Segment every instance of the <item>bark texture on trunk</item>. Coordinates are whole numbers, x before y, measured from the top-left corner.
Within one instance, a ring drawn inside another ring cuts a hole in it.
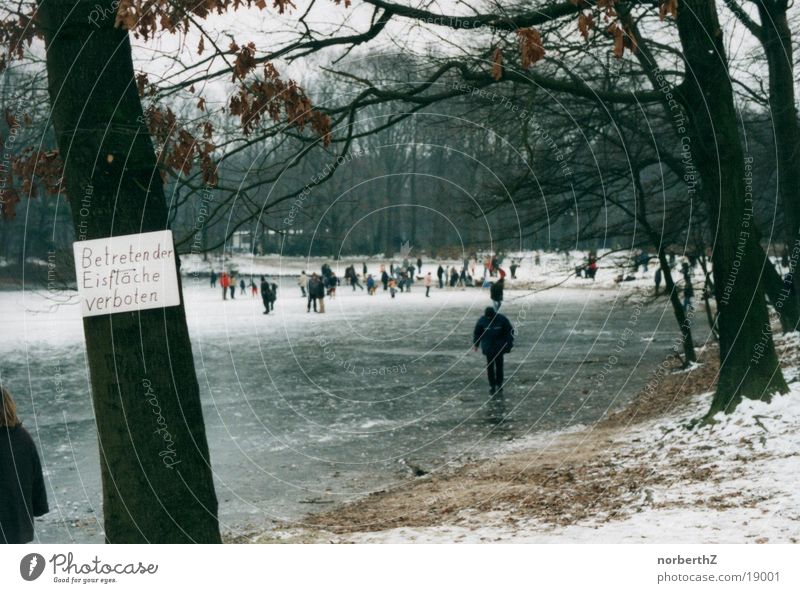
[[[217,507],[200,398],[183,304],[177,307],[84,318],[84,327],[94,409],[99,439],[106,539],[109,543],[135,543],[220,542]],[[128,32],[113,28],[116,3],[109,0],[43,0],[38,11],[46,39],[48,81],[52,113],[59,149],[65,164],[65,180],[77,234],[90,239],[167,229],[168,215],[161,178],[157,170],[154,149],[146,128],[135,81]]]
[[[767,60],[769,73],[769,102],[776,144],[778,193],[784,218],[785,239],[790,258],[790,271],[795,291],[791,294],[785,294],[781,300],[770,297],[773,302],[782,304],[779,308],[784,329],[790,332],[797,327],[800,306],[797,301],[800,296],[800,276],[794,273],[800,253],[800,160],[800,133],[798,126],[794,92],[793,57],[792,37],[787,18],[788,1],[784,0],[760,0],[756,2],[761,23],[761,40]]]
[[[756,241],[752,205],[752,192],[747,188],[745,158],[742,150],[722,34],[714,0],[682,0],[678,13],[678,30],[687,66],[686,78],[680,89],[690,122],[689,139],[695,168],[699,171],[714,230],[713,268],[715,291],[719,314],[718,319],[721,365],[717,388],[709,414],[734,409],[742,397],[768,400],[772,393],[788,391],[775,352],[762,282],[764,266],[771,265]]]

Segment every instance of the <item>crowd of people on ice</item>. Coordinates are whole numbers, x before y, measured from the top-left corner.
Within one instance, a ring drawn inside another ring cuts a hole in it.
[[[302,296],[307,300],[307,312],[325,313],[325,298],[335,298],[337,289],[342,286],[350,286],[353,292],[364,289],[372,297],[380,291],[388,293],[392,299],[399,293],[410,293],[415,284],[420,283],[424,289],[426,297],[431,297],[431,288],[450,289],[473,287],[490,288],[490,297],[497,311],[501,306],[507,273],[501,266],[503,255],[493,255],[482,258],[480,264],[477,257],[465,258],[459,270],[455,265],[437,264],[437,268],[423,271],[423,260],[419,256],[415,262],[406,257],[399,263],[380,264],[378,271],[371,273],[366,262],[362,263],[359,270],[352,264],[345,268],[342,278],[337,275],[328,263],[322,265],[319,273],[307,274],[304,269],[296,280]],[[210,288],[221,288],[223,300],[235,300],[238,291],[240,297],[249,293],[253,299],[260,294],[264,305],[264,315],[273,310],[277,299],[278,285],[261,276],[259,286],[253,279],[237,278],[235,271],[217,273],[212,269],[210,276]],[[518,260],[513,260],[510,265],[511,279],[515,278],[519,265]]]

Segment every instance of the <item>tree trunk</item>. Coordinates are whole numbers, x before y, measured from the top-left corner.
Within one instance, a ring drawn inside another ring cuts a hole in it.
[[[786,14],[788,4],[786,0],[760,0],[755,3],[758,8],[761,25],[761,40],[764,48],[769,70],[769,102],[776,144],[778,192],[784,218],[785,239],[790,255],[790,271],[795,289],[791,297],[793,310],[797,311],[800,292],[800,276],[794,273],[800,251],[800,162],[800,134],[798,127],[794,90],[792,37]],[[798,325],[796,316],[792,329]]]
[[[691,330],[692,321],[691,317],[687,316],[680,300],[677,288],[672,277],[671,272],[664,247],[659,243],[658,256],[659,263],[665,283],[665,287],[668,294],[675,318],[678,324],[681,335],[681,341],[686,365],[697,361],[696,357]]]
[[[764,259],[764,253],[754,238],[752,203],[744,184],[745,166],[721,30],[714,0],[682,0],[676,21],[688,72],[680,90],[690,122],[686,138],[690,145],[693,162],[699,171],[711,219],[715,232],[713,263],[715,293],[718,306],[718,323],[721,363],[717,387],[708,417],[721,410],[731,412],[743,397],[768,400],[773,393],[787,391],[774,347],[762,281],[762,266],[772,264]]]
[[[764,289],[771,303],[780,317],[781,324],[783,331],[793,331],[800,322],[800,301],[798,297],[800,292],[795,291],[794,295],[785,293],[783,280],[768,259],[766,253],[762,251],[759,256],[767,260],[769,265],[765,265],[763,271]],[[619,12],[621,19],[639,41],[637,54],[638,61],[644,70],[654,89],[661,89],[659,76],[656,70],[657,62],[642,36],[630,11],[630,6],[621,7]],[[665,95],[662,103],[665,113],[679,139],[685,132],[681,132],[681,123]],[[800,204],[798,197],[800,193],[800,180],[795,186],[781,184],[782,191],[793,196],[796,204]],[[791,97],[783,97],[793,106],[793,90],[790,83]],[[760,235],[755,232],[757,248],[761,251],[760,241]],[[790,166],[785,163],[780,166],[784,173]],[[714,199],[702,196],[705,201],[709,202]],[[791,198],[784,198],[784,202],[791,202]],[[770,76],[771,86],[774,77]],[[701,195],[705,188],[701,186]],[[755,223],[750,226],[755,230]],[[799,277],[794,281],[800,281]],[[796,131],[796,122],[794,127]]]
[[[198,386],[183,304],[175,307],[84,318],[84,328],[100,453],[106,542],[113,543],[137,543],[220,542],[215,496]],[[90,195],[88,215],[82,218],[78,207],[71,208],[76,229],[82,224],[88,239],[162,230],[167,227],[168,213],[162,184],[134,80],[130,42],[126,31],[114,28],[115,1],[109,0],[43,0],[38,11],[46,38],[48,82],[58,146],[63,159],[66,188],[74,206]],[[90,13],[104,9],[106,17],[89,20]]]
[[[772,305],[780,319],[782,330],[785,332],[795,331],[798,327],[800,320],[800,304],[795,295],[786,290],[786,286],[782,278],[769,259],[767,254],[764,253],[765,262],[763,277],[764,289],[771,305]]]

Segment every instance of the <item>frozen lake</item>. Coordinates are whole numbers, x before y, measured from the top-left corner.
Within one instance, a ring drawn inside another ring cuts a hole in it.
[[[274,314],[262,315],[261,299],[243,295],[226,301],[203,280],[184,279],[188,318],[202,395],[223,531],[231,533],[268,526],[270,521],[294,520],[332,504],[412,479],[405,461],[430,471],[472,455],[477,455],[527,434],[594,422],[610,408],[622,406],[648,379],[675,339],[677,330],[666,298],[641,308],[634,297],[608,290],[553,290],[535,294],[507,290],[503,311],[519,329],[514,352],[506,358],[507,385],[504,406],[489,406],[482,357],[469,349],[473,325],[489,302],[488,291],[473,289],[452,291],[433,289],[429,299],[420,285],[393,300],[383,291],[372,297],[342,286],[336,299],[326,299],[326,315],[308,314],[294,280],[283,280]],[[102,541],[101,499],[96,434],[88,386],[79,309],[69,293],[48,294],[44,291],[0,292],[5,337],[0,347],[2,381],[16,397],[24,423],[36,440],[43,458],[52,512],[37,524],[37,536],[42,542]],[[695,329],[698,343],[706,339],[705,324]]]

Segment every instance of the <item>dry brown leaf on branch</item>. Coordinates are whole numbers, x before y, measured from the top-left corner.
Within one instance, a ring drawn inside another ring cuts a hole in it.
[[[621,58],[624,52],[625,36],[623,31],[616,21],[609,25],[606,32],[614,37],[614,48],[613,53],[616,58]]]
[[[586,40],[588,40],[589,35],[594,26],[593,14],[589,13],[581,12],[578,17],[578,28],[582,37]]]
[[[289,0],[273,0],[273,8],[278,9],[278,14],[284,14],[288,9],[292,8],[293,9],[297,7]]]
[[[137,73],[135,77],[139,96],[144,96],[146,87],[149,83],[148,77],[146,73]]]
[[[234,82],[238,78],[242,79],[256,67],[255,54],[255,44],[252,41],[238,51],[234,65],[234,73],[233,78]]]
[[[669,15],[673,17],[673,18],[677,18],[677,0],[663,0],[659,6],[659,16],[662,21]]]
[[[8,128],[11,129],[18,127],[19,123],[17,119],[14,115],[11,109],[7,107],[4,113],[5,121]]]
[[[0,72],[4,71],[11,60],[24,58],[24,47],[30,46],[35,38],[43,38],[43,34],[37,25],[35,10],[28,14],[12,16],[6,20],[0,22],[0,46],[3,50],[0,54]]]
[[[522,68],[527,69],[533,64],[542,59],[545,55],[545,51],[542,45],[541,35],[537,29],[533,28],[517,29],[517,34],[520,46],[520,56]]]
[[[492,64],[491,75],[494,80],[498,81],[502,78],[503,74],[503,56],[501,48],[496,48],[493,53],[492,58]]]

